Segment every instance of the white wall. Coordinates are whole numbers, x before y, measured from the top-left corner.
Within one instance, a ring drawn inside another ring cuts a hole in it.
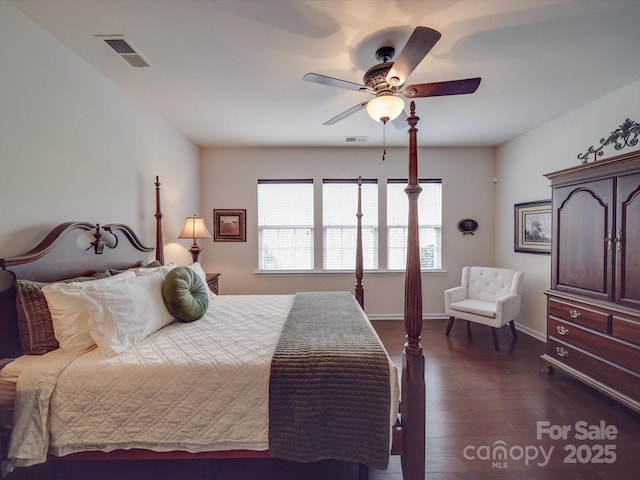
[[[380,183],[385,183],[387,178],[407,178],[408,148],[388,149],[386,161],[381,160],[381,148],[336,148],[202,149],[202,214],[212,230],[212,213],[215,208],[247,208],[247,242],[226,242],[200,241],[203,251],[200,259],[206,270],[221,272],[220,289],[222,294],[265,293],[289,293],[306,290],[353,290],[355,282],[354,274],[324,274],[270,275],[256,274],[258,252],[256,228],[257,222],[257,179],[262,178],[313,178],[317,186],[325,178],[378,178]],[[458,283],[462,266],[469,264],[492,265],[494,260],[494,162],[495,150],[490,148],[421,148],[418,153],[420,177],[443,179],[443,274],[423,274],[423,310],[426,318],[444,316],[443,290]],[[403,311],[404,273],[365,273],[365,309],[372,318],[401,318]],[[464,218],[475,218],[480,226],[475,235],[463,236],[457,229],[457,222]],[[355,215],[357,205],[344,207],[352,208]]]
[[[153,246],[155,237],[154,222],[154,181],[157,174],[163,184],[163,202],[165,239],[175,238],[184,220],[199,205],[199,149],[150,111],[100,74],[95,69],[24,16],[5,0],[0,0],[0,177],[0,257],[18,254],[35,245],[51,227],[66,221],[85,221],[93,223],[125,222],[139,232],[144,242]],[[165,248],[165,257],[184,263],[189,259],[188,245],[174,245]]]
[[[546,332],[546,297],[542,292],[550,287],[550,256],[513,252],[514,204],[551,198],[549,182],[543,174],[581,164],[576,155],[586,152],[590,146],[600,146],[599,139],[608,137],[627,117],[640,122],[640,79],[543,126],[529,132],[497,148],[496,170],[498,179],[496,194],[496,219],[497,231],[505,234],[496,234],[496,265],[519,269],[525,272],[525,285],[523,309],[517,322],[520,327],[542,339]],[[610,146],[605,148],[602,159],[634,150],[630,147],[618,152]]]

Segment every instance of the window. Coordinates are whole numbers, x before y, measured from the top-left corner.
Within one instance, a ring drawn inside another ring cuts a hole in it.
[[[314,219],[313,196],[313,180],[258,180],[258,224],[259,270],[312,270],[314,266]]]
[[[441,180],[434,180],[420,179],[419,184],[423,189],[418,198],[420,260],[422,269],[441,269],[441,234],[442,212],[442,185]],[[404,190],[407,184],[407,179],[389,179],[387,186],[387,208],[388,248],[387,269],[392,270],[404,270],[406,265],[407,234],[408,226],[408,198]]]
[[[323,228],[323,270],[354,270],[357,232],[357,199],[358,193],[357,180],[323,180],[322,196]],[[378,268],[378,189],[377,180],[363,180],[361,190],[363,263],[364,269],[374,270]]]
[[[357,179],[323,179],[321,192],[316,192],[321,199],[322,217],[315,217],[313,212],[320,213],[320,206],[314,210],[314,184],[312,179],[296,180],[258,180],[258,270],[263,271],[312,271],[321,265],[324,271],[353,271],[355,267],[355,254],[357,230]],[[407,179],[388,179],[387,184],[387,252],[378,252],[379,238],[378,182],[375,178],[362,182],[362,225],[363,265],[366,270],[377,270],[379,256],[383,262],[386,253],[386,270],[404,270],[406,262],[408,219],[408,199],[405,191]],[[422,179],[418,182],[423,189],[418,198],[420,261],[422,270],[441,270],[442,181],[438,179]],[[322,255],[314,253],[314,233],[322,243]]]

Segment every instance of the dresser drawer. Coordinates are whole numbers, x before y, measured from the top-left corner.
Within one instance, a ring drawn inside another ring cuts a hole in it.
[[[638,398],[638,386],[640,383],[640,374],[632,372],[623,368],[602,361],[572,345],[560,341],[552,338],[548,338],[547,347],[547,354],[557,360],[577,370],[599,382],[606,388],[612,388],[632,398]]]
[[[548,323],[548,335],[568,345],[573,346],[585,351],[594,356],[606,359],[606,361],[622,366],[634,372],[640,373],[640,349],[635,346],[625,342],[619,341],[607,335],[597,333],[568,322],[563,322],[553,318],[549,318]]]
[[[614,315],[612,319],[612,335],[616,338],[630,342],[640,346],[640,323],[636,320],[616,315]]]
[[[577,302],[567,302],[552,298],[548,298],[548,314],[561,320],[565,320],[603,333],[609,333],[610,314],[604,311],[595,310]]]

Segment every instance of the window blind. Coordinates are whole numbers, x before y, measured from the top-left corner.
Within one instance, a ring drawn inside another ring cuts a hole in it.
[[[419,184],[423,189],[418,198],[419,236],[421,269],[441,269],[442,194],[442,183],[440,179],[420,179]],[[407,184],[407,179],[389,179],[387,185],[387,269],[392,270],[404,270],[406,266],[408,222],[408,198],[404,190]]]
[[[358,188],[356,179],[324,179],[323,183],[322,200],[323,224],[323,270],[355,270],[356,239],[357,235],[357,204]],[[363,268],[368,269],[378,269],[378,185],[376,179],[363,179],[361,192],[362,222]]]
[[[313,179],[302,179],[300,180],[258,180],[258,228],[259,270],[313,270],[314,233]]]

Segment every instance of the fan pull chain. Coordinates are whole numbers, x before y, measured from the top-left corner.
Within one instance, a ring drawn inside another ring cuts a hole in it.
[[[383,126],[383,150],[382,161],[385,161],[386,153],[386,127],[387,119],[383,118],[382,120]]]

